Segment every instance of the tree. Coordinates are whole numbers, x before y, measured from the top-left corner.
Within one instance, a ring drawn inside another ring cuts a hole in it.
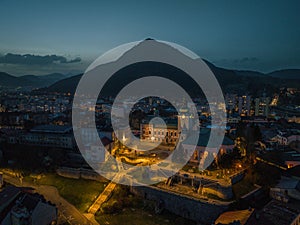
[[[238,124],[236,133],[237,137],[245,137],[245,133],[246,125],[245,123],[239,122],[239,124]]]
[[[260,141],[262,138],[262,136],[259,126],[255,125],[257,126],[254,126],[253,135],[255,141]]]
[[[233,149],[232,156],[233,154],[233,158],[238,159],[242,158],[241,157],[241,152],[239,148],[235,146]]]

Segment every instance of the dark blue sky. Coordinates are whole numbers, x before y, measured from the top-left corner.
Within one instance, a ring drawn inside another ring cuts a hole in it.
[[[79,71],[84,69],[87,64],[104,52],[123,43],[139,40],[149,37],[178,43],[186,47],[219,66],[230,68],[249,69],[267,72],[283,68],[300,68],[300,25],[300,1],[184,1],[78,1],[74,0],[64,1],[28,1],[0,0],[0,53],[2,58],[6,53],[44,55],[53,54],[66,57],[68,61],[80,57],[83,61],[58,66],[54,65],[40,68],[36,65],[19,65],[16,61],[13,66],[6,63],[4,67],[0,57],[0,69],[21,74],[25,67],[30,73],[45,73],[52,70],[56,72]]]

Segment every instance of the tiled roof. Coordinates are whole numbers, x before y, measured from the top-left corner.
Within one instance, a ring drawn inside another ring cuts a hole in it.
[[[37,126],[31,129],[31,132],[49,133],[66,133],[72,130],[72,128],[71,126],[63,125],[62,126],[58,125],[41,125]]]
[[[213,141],[215,138],[219,138],[221,134],[216,134],[219,136],[215,137],[211,136],[211,146],[207,146],[210,135],[210,129],[201,129],[200,132],[197,146],[209,147],[213,148],[217,146],[212,146],[214,145]],[[233,145],[234,145],[234,141],[228,137],[226,136],[225,135],[222,144],[223,145],[228,145],[226,146]],[[194,139],[195,139],[195,136],[191,136],[185,140],[183,144],[192,144]]]

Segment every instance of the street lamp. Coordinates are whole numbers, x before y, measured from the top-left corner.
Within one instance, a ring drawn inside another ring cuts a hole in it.
[[[151,138],[152,143],[153,141],[154,143],[155,138],[153,135]]]
[[[122,139],[123,143],[126,141],[126,138],[124,134],[123,135]]]

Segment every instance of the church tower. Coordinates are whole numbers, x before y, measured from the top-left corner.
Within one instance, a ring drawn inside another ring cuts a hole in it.
[[[195,127],[194,120],[194,116],[189,110],[186,104],[183,104],[185,105],[181,108],[180,109],[178,113],[178,132],[181,133],[181,140],[183,140],[186,138],[187,132],[188,130],[193,129],[193,131]]]

